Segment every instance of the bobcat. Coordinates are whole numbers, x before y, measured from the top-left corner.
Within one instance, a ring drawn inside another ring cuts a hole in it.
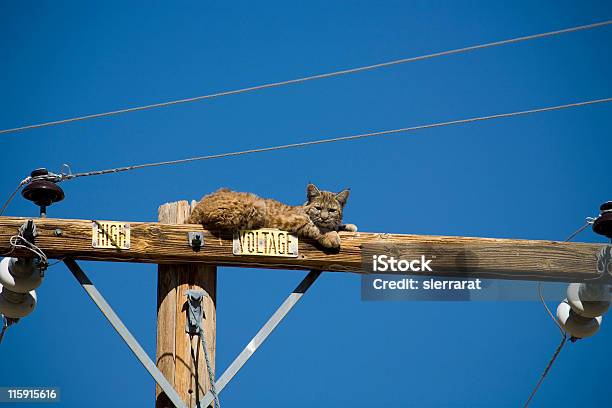
[[[349,195],[349,190],[344,190],[338,193],[321,191],[313,184],[307,184],[307,201],[301,206],[290,206],[272,199],[263,199],[251,193],[237,192],[224,188],[203,197],[197,204],[187,222],[202,224],[206,229],[214,231],[234,231],[242,229],[277,228],[293,233],[301,237],[314,239],[322,246],[328,248],[340,248],[340,238],[336,231],[357,231],[357,227],[353,224],[342,224],[342,213]]]

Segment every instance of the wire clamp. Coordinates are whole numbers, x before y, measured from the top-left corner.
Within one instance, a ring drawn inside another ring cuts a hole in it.
[[[187,302],[187,309],[186,332],[191,335],[199,335],[203,329],[201,323],[202,318],[203,314],[202,303],[203,297],[205,296],[205,292],[196,290],[186,290]]]
[[[191,335],[195,336],[199,335],[202,330],[202,317],[203,313],[202,308],[202,300],[204,297],[204,292],[200,290],[193,290],[189,289],[185,294],[187,297],[187,320],[185,323],[185,331]]]
[[[203,325],[202,327],[203,309],[203,299],[206,295],[206,292],[199,290],[186,290],[187,302],[187,309],[186,332],[191,336],[198,336],[201,342],[202,350],[204,354],[205,362],[210,384],[210,391],[213,395],[214,407],[219,408],[220,406],[218,395],[216,390],[214,374],[212,368]],[[197,406],[201,408],[201,405],[198,400]]]

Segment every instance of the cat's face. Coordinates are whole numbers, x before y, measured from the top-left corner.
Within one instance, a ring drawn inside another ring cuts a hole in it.
[[[336,193],[325,191],[320,191],[314,184],[309,184],[307,188],[307,201],[304,205],[307,214],[313,223],[318,227],[324,230],[337,230],[342,221],[342,212],[349,195],[349,190],[344,190],[340,193]]]

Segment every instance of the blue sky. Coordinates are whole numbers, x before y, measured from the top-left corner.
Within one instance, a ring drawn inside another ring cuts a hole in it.
[[[227,2],[0,2],[0,129],[226,90],[611,19],[611,2],[593,1]],[[345,217],[363,231],[561,240],[596,213],[600,202],[612,199],[609,160],[612,143],[612,106],[602,105],[531,116],[344,143],[73,180],[63,184],[67,199],[49,209],[50,217],[153,221],[160,203],[195,198],[223,186],[299,204],[309,180],[330,191],[352,187]],[[612,28],[599,29],[243,95],[1,136],[0,190],[7,196],[30,170],[43,165],[57,172],[67,162],[75,172],[332,137],[612,96]],[[299,306],[221,394],[222,406],[308,407],[517,406],[524,402],[559,341],[558,331],[537,302],[361,302],[359,276],[327,273],[320,278]],[[37,311],[10,329],[0,348],[0,385],[60,386],[65,407],[153,406],[155,384],[63,266],[51,267],[40,290]],[[221,373],[302,277],[304,272],[219,268],[217,366]],[[609,406],[610,327],[605,316],[602,330],[593,338],[566,346],[532,406]],[[84,268],[150,355],[155,355],[156,265],[82,262]],[[35,217],[36,208],[17,197],[6,214]],[[578,238],[586,242],[603,242],[589,230]],[[272,176],[265,179],[252,176],[261,170]]]

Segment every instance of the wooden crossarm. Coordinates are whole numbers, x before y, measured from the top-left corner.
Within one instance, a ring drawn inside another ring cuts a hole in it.
[[[163,224],[152,222],[130,222],[131,246],[125,250],[97,248],[92,247],[92,220],[52,219],[34,218],[37,229],[36,245],[40,247],[49,258],[71,257],[75,259],[87,260],[154,263],[158,264],[201,263],[229,266],[287,269],[319,269],[329,271],[363,273],[362,256],[371,257],[379,249],[399,248],[403,256],[419,257],[423,255],[433,259],[434,272],[428,275],[447,276],[496,277],[502,279],[546,280],[563,281],[580,281],[596,277],[596,257],[603,244],[571,243],[550,241],[370,233],[365,232],[341,233],[342,249],[338,252],[325,251],[311,241],[300,239],[298,258],[288,258],[233,255],[231,235],[215,236],[198,225],[180,224]],[[28,219],[16,217],[0,217],[0,253],[7,253],[11,248],[9,240]],[[204,233],[204,245],[198,252],[188,245],[187,234],[191,231],[199,231]],[[14,250],[13,255],[26,255],[25,250]]]

